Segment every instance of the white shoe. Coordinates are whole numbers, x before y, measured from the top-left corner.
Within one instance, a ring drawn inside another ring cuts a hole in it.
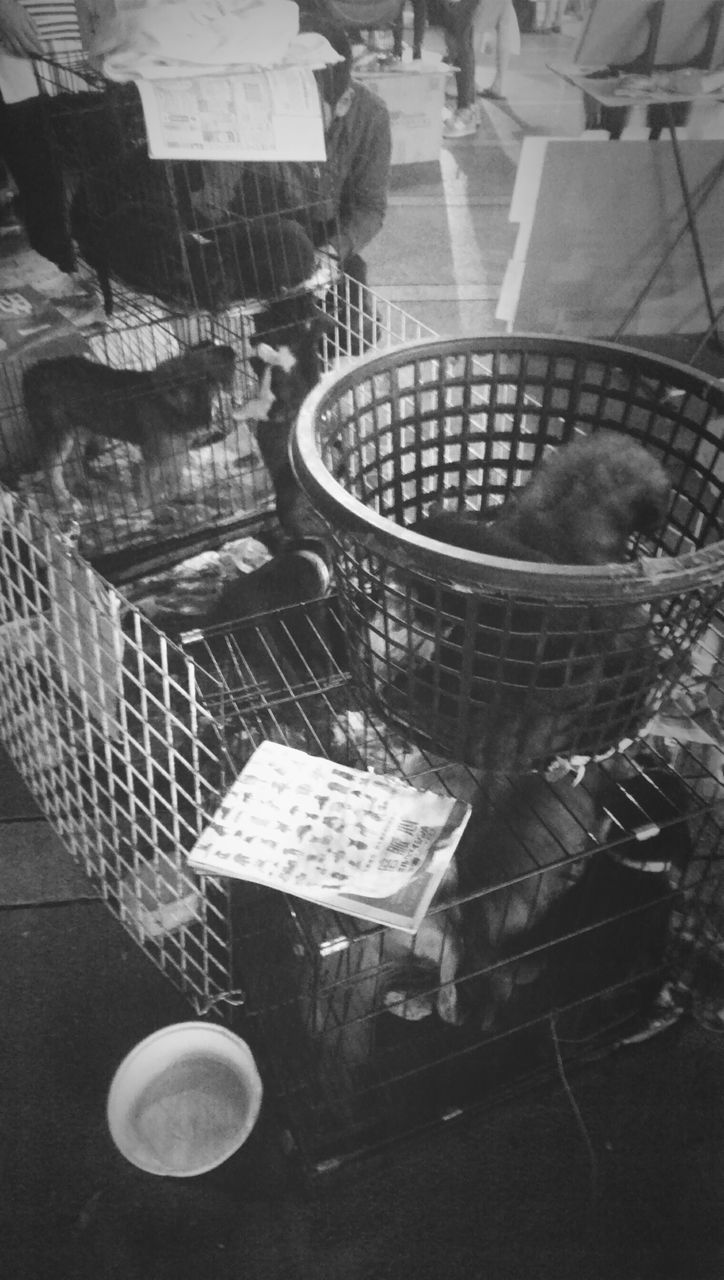
[[[456,139],[474,135],[479,127],[479,116],[477,106],[473,105],[456,112],[443,123],[443,137],[449,139]]]

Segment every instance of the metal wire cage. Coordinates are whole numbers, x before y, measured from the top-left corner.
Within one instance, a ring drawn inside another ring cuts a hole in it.
[[[458,889],[437,899],[416,936],[344,915],[239,880],[230,884],[235,985],[244,990],[244,1029],[257,1046],[269,1085],[307,1164],[321,1171],[358,1152],[495,1099],[555,1071],[554,1048],[570,1066],[679,1017],[696,986],[700,964],[716,952],[722,888],[722,749],[683,743],[673,759],[660,739],[634,745],[621,755],[587,770],[582,782],[538,776],[498,781],[414,744],[367,709],[330,643],[328,599],[184,636],[183,647],[194,663],[205,704],[220,726],[234,773],[243,767],[257,746],[269,740],[473,802],[472,845],[457,849]],[[696,655],[712,705],[721,702],[721,620],[715,622]]]
[[[80,56],[61,65],[40,61],[36,67],[52,149],[64,174],[70,195],[70,230],[83,258],[97,271],[108,313],[112,310],[119,282],[140,290],[175,309],[223,310],[238,302],[277,297],[315,274],[315,249],[328,243],[334,230],[320,165],[309,162],[290,163],[152,159],[149,155],[145,121],[136,84],[111,82],[94,70]]]
[[[663,691],[685,670],[688,653],[718,604],[724,584],[724,473],[720,449],[724,393],[714,378],[619,345],[530,336],[434,340],[363,360],[327,379],[306,399],[292,439],[292,463],[300,484],[328,524],[353,678],[368,706],[439,749],[492,770],[511,772],[547,764],[554,755],[595,755],[638,733]],[[414,525],[441,505],[485,519],[529,478],[547,452],[604,428],[639,443],[668,471],[674,495],[661,532],[635,541],[628,564],[585,566],[533,564],[461,550],[415,532]]]
[[[233,418],[234,405],[248,402],[256,392],[258,380],[249,366],[251,320],[242,316],[216,320],[208,315],[144,317],[128,313],[116,316],[112,324],[83,331],[55,322],[55,338],[41,346],[31,344],[8,356],[0,373],[0,474],[45,516],[78,523],[80,551],[94,563],[122,550],[182,543],[209,527],[257,521],[272,501],[271,482],[261,462],[250,422]]]
[[[258,445],[258,427],[265,410],[259,402],[259,373],[253,362],[256,342],[279,343],[278,315],[267,308],[242,306],[223,313],[174,314],[126,291],[113,316],[98,325],[79,330],[54,312],[50,339],[29,342],[8,353],[0,372],[0,477],[45,516],[78,522],[81,554],[108,574],[116,564],[171,553],[206,536],[219,537],[238,528],[256,528],[273,520],[274,488]],[[299,352],[299,371],[290,373],[281,420],[275,415],[274,430],[279,434],[290,421],[314,379],[344,356],[373,344],[379,346],[426,337],[429,329],[369,289],[361,296],[354,282],[343,276],[316,291],[288,300],[310,315],[329,311],[330,323],[319,336],[307,331],[303,320],[283,328],[283,341]],[[43,360],[80,356],[122,376],[74,384],[66,373],[43,381],[44,399],[54,423],[53,435],[67,438],[68,450],[43,462],[38,432],[27,402],[35,367]],[[210,384],[200,420],[192,421],[183,408],[185,392],[193,409],[200,371],[192,350],[205,344],[228,348],[234,355],[233,377]],[[172,431],[154,484],[146,483],[152,461],[133,441],[121,438],[128,415],[151,436],[157,423],[159,396]],[[71,441],[90,424],[85,452]],[[160,382],[153,371],[165,367],[174,378]],[[145,377],[131,383],[127,370]]]

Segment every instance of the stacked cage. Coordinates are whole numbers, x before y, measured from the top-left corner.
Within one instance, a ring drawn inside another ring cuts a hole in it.
[[[508,1082],[539,1075],[630,1037],[694,986],[708,944],[719,945],[722,758],[717,741],[681,746],[661,726],[668,699],[684,695],[716,717],[722,688],[722,468],[717,420],[724,407],[719,384],[676,366],[615,347],[536,338],[420,343],[423,326],[322,269],[315,189],[271,168],[148,160],[135,87],[109,85],[79,65],[44,70],[51,125],[70,190],[73,234],[101,283],[108,318],[70,354],[105,368],[103,388],[84,382],[85,396],[37,376],[37,350],[8,363],[3,472],[36,474],[3,494],[2,607],[4,740],[42,807],[132,935],[202,1011],[243,1000],[245,1024],[307,1158],[317,1167],[498,1094]],[[270,740],[464,799],[473,809],[450,875],[417,934],[371,925],[249,884],[193,877],[185,857],[254,747]],[[301,421],[292,438],[293,480],[325,523],[337,594],[188,632],[177,647],[88,566],[114,549],[157,554],[269,518],[276,446],[260,428],[267,415],[284,446],[303,400]],[[521,563],[444,544],[415,527],[446,512],[485,527],[547,456],[603,429],[642,445],[669,475],[673,491],[662,526],[632,540],[624,564],[586,567]],[[340,356],[405,339],[418,345],[366,358],[315,390],[320,372]],[[293,366],[271,365],[259,382],[260,345],[288,349],[298,342]],[[81,555],[47,521],[60,513],[81,525]],[[44,413],[65,431],[68,450],[46,451]]]
[[[112,312],[116,291],[124,285],[163,304],[172,311],[224,310],[235,304],[280,296],[287,290],[304,285],[315,270],[315,247],[327,241],[329,229],[319,165],[151,159],[141,98],[136,83],[116,83],[89,69],[80,58],[76,65],[39,64],[39,78],[54,149],[69,183],[69,228],[84,260],[97,271],[107,312]]]
[[[218,796],[225,770],[224,749],[215,722],[199,696],[193,668],[184,655],[87,564],[66,540],[9,494],[4,492],[0,520],[0,643],[2,650],[0,705],[3,744],[42,810],[95,890],[140,946],[200,1012],[213,1006],[230,988],[230,946],[228,900],[225,885],[189,874],[185,855],[203,827]]]
[[[424,742],[488,771],[515,772],[544,767],[556,756],[594,756],[637,734],[665,692],[686,672],[690,653],[720,603],[723,576],[721,426],[724,399],[717,380],[621,346],[532,337],[435,341],[362,361],[328,387],[310,394],[293,440],[293,463],[303,488],[328,521],[353,676],[369,706]],[[520,493],[546,471],[535,509],[521,512]]]

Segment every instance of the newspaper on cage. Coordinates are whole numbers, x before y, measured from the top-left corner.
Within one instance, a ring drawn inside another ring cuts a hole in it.
[[[154,159],[178,159],[185,158],[223,161],[274,160],[301,161],[324,160],[326,156],[323,122],[318,92],[312,70],[307,67],[282,67],[269,70],[256,69],[188,78],[137,81],[148,138],[149,155]]]
[[[204,874],[233,876],[297,896],[337,911],[415,933],[447,869],[470,815],[470,805],[451,797],[417,789],[395,778],[353,768],[267,741],[254,752],[188,856],[191,866]]]

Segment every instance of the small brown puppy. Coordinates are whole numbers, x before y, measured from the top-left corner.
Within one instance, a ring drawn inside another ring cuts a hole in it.
[[[199,440],[192,438],[200,431],[211,433],[212,397],[221,388],[231,391],[236,355],[231,347],[204,342],[148,371],[117,369],[81,356],[67,356],[41,360],[26,370],[22,381],[25,404],[37,444],[37,461],[47,474],[57,502],[75,504],[65,479],[65,466],[75,452],[82,466],[99,451],[104,438],[124,441],[140,449],[143,461],[136,478],[140,497],[149,504],[159,500],[183,462],[183,453]]]

